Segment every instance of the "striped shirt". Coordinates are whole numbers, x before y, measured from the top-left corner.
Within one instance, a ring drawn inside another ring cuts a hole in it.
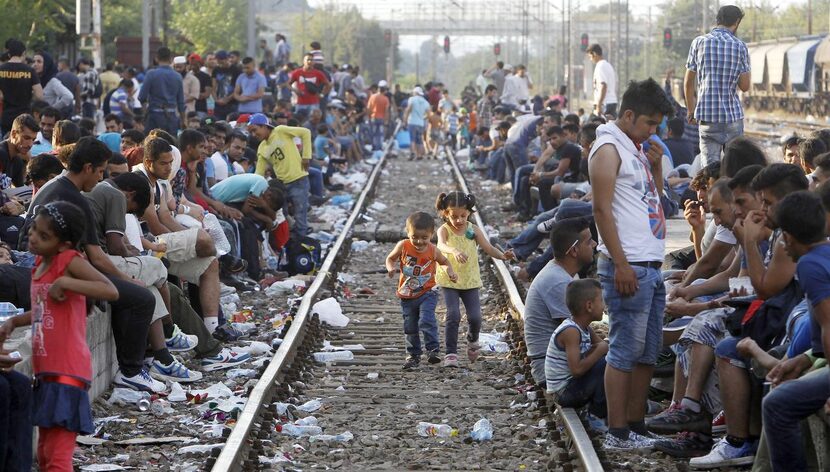
[[[696,73],[696,83],[698,91],[698,102],[693,114],[697,121],[715,123],[729,123],[744,119],[744,113],[737,92],[737,85],[740,74],[751,72],[747,45],[726,28],[716,27],[708,34],[695,38],[692,43],[685,68]]]
[[[591,338],[590,329],[583,330],[572,318],[568,318],[561,323],[551,336],[546,356],[545,367],[545,374],[548,393],[557,393],[565,389],[573,376],[568,365],[566,349],[557,342],[557,336],[566,329],[573,327],[579,331],[580,335],[580,353],[582,358],[591,348]]]

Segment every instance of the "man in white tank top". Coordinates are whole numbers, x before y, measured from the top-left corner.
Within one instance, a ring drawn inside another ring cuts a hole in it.
[[[661,344],[665,291],[660,270],[665,250],[666,224],[660,197],[663,192],[661,145],[649,139],[665,116],[673,114],[674,109],[660,86],[652,79],[631,83],[623,96],[618,120],[597,128],[597,138],[589,156],[589,173],[594,193],[594,215],[600,239],[598,272],[610,320],[610,342],[605,379],[607,396],[609,433],[604,446],[610,449],[640,449],[650,447],[653,443],[647,436],[644,420],[648,389]]]

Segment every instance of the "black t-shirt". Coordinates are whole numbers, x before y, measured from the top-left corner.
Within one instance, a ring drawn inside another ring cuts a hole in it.
[[[560,160],[569,158],[570,162],[568,170],[563,178],[563,181],[568,182],[578,182],[582,180],[580,177],[581,160],[581,151],[579,147],[572,143],[568,142],[556,151],[556,157]]]
[[[668,138],[663,140],[672,156],[672,161],[675,167],[676,167],[682,164],[690,164],[693,162],[694,158],[691,146],[689,142],[683,139]]]
[[[89,201],[65,175],[51,180],[37,192],[30,205],[25,222],[20,234],[18,249],[22,251],[28,250],[28,231],[40,205],[58,201],[64,201],[77,205],[90,221],[87,221],[85,231],[80,241],[80,246],[91,245],[100,245],[96,230],[97,226],[92,208]]]
[[[211,76],[206,73],[198,70],[195,74],[196,78],[199,80],[200,88],[200,94],[205,92],[207,87],[212,87],[212,83]],[[203,112],[207,113],[207,99],[197,99],[195,103],[195,111],[199,112]]]
[[[0,190],[4,190],[12,186],[17,187],[21,187],[25,185],[26,167],[26,163],[18,157],[12,158],[9,148],[9,140],[0,142]]]
[[[26,64],[20,63],[7,62],[7,63],[0,65],[0,90],[3,94],[3,110],[4,114],[15,111],[18,114],[28,111],[33,96],[32,87],[40,83],[39,78],[33,68]]]

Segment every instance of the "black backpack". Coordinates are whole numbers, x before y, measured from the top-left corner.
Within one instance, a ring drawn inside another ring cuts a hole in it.
[[[786,288],[774,296],[765,300],[761,303],[747,303],[743,306],[738,306],[735,311],[728,315],[725,324],[731,335],[741,338],[748,337],[754,340],[765,351],[780,344],[786,336],[787,321],[792,311],[804,298],[804,293],[797,281],[793,279]]]
[[[102,109],[105,116],[111,113],[111,109],[110,102],[111,98],[113,95],[118,89],[114,89],[107,93],[107,94],[103,100],[102,105]]]
[[[297,239],[293,238],[288,241],[283,249],[280,259],[280,269],[289,273],[290,275],[315,273],[319,268],[321,264],[321,257],[322,249],[320,243],[316,240],[306,236]]]

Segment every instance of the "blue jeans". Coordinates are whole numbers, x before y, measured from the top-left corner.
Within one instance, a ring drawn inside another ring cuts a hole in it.
[[[424,142],[424,126],[414,125],[411,124],[406,127],[410,135],[410,140],[411,146],[422,146]]]
[[[609,329],[610,347],[606,359],[609,366],[624,372],[631,372],[636,365],[655,365],[662,345],[662,329],[665,304],[665,290],[660,269],[631,265],[638,280],[639,289],[631,296],[623,297],[616,289],[614,283],[615,266],[607,257],[600,257],[597,272],[601,283],[610,321]]]
[[[531,213],[533,212],[530,206],[530,187],[529,176],[533,173],[534,165],[530,164],[526,164],[516,168],[512,179],[512,197],[514,203],[520,212],[527,213]]]
[[[589,371],[579,377],[575,377],[570,380],[564,390],[560,391],[558,395],[558,402],[562,407],[569,408],[580,408],[587,404],[590,412],[594,415],[600,418],[607,418],[607,411],[606,396],[604,386],[604,380],[606,361],[604,357],[594,364]]]
[[[179,129],[180,121],[178,116],[175,112],[153,111],[149,111],[147,115],[147,120],[145,126],[146,129],[150,130],[158,128],[168,132],[173,136],[176,137]]]
[[[371,123],[372,127],[372,140],[373,150],[377,151],[381,149],[382,147],[385,130],[385,119],[373,119]]]
[[[743,119],[729,123],[716,123],[702,122],[699,126],[699,133],[701,156],[701,169],[710,163],[720,161],[722,152],[726,144],[733,139],[739,136],[743,135]]]
[[[527,147],[514,144],[508,144],[504,146],[507,168],[510,172],[511,178],[513,178],[517,172],[517,169],[529,163],[527,152]],[[515,188],[515,181],[514,183],[514,190]]]
[[[750,365],[750,361],[738,353],[737,349],[737,345],[741,338],[728,336],[718,342],[715,348],[715,356],[728,361],[732,365],[736,367],[749,370]]]
[[[12,371],[0,373],[0,470],[12,472],[30,471],[32,459],[32,394],[31,381],[21,373]]]
[[[830,395],[830,371],[825,367],[809,373],[798,379],[785,382],[773,389],[764,397],[762,405],[763,427],[770,453],[773,470],[778,471],[790,470],[795,471],[807,471],[807,463],[803,446],[800,421],[820,411]]]
[[[287,200],[292,203],[294,212],[293,214],[295,223],[291,230],[291,236],[297,238],[308,235],[309,231],[307,220],[307,216],[309,208],[310,179],[306,176],[285,185]]]
[[[310,194],[321,198],[325,196],[325,191],[323,179],[323,173],[320,169],[313,167],[309,167],[308,172],[308,177],[310,189]]]
[[[517,259],[524,260],[531,255],[536,248],[545,240],[548,235],[539,231],[537,228],[539,224],[555,217],[558,211],[558,207],[548,211],[540,213],[521,233],[508,242],[508,247],[513,248]]]
[[[580,200],[568,198],[562,201],[559,206],[549,212],[555,212],[555,221],[557,222],[570,218],[591,216],[592,212],[592,206],[590,202],[584,202]],[[534,259],[527,267],[527,271],[531,279],[535,277],[553,257],[552,246],[549,245],[541,256]],[[542,214],[548,214],[548,212]]]
[[[494,180],[500,183],[506,183],[506,161],[507,159],[505,154],[504,147],[491,152],[488,161],[488,171],[487,178],[490,180]]]
[[[463,290],[442,287],[442,290],[447,311],[445,333],[445,346],[447,354],[457,354],[458,331],[461,317],[460,307],[460,303],[463,302],[465,309],[469,328],[467,336],[468,343],[478,341],[482,321],[479,292],[479,288]]]
[[[438,336],[438,327],[435,315],[435,311],[438,301],[438,292],[431,289],[416,299],[401,299],[401,304],[404,321],[404,332],[406,336],[406,350],[410,357],[419,358],[423,352],[419,332],[423,333],[425,349],[431,353],[438,353],[440,348]]]
[[[295,105],[295,109],[294,114],[303,114],[307,117],[309,116],[312,110],[319,110],[320,108],[319,104],[301,105],[297,104],[299,105]]]
[[[94,103],[90,102],[82,102],[81,107],[82,117],[94,119],[97,109]],[[151,127],[146,129],[152,129]]]

